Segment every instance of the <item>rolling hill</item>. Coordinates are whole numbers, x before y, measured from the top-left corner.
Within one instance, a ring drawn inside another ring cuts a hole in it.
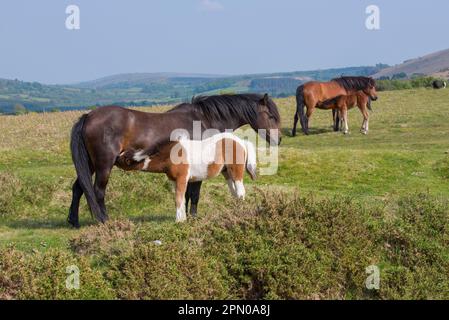
[[[401,64],[396,65],[388,68],[383,69],[374,75],[375,78],[388,77],[392,77],[401,74],[405,74],[409,77],[413,75],[430,75],[440,77],[449,78],[449,49],[441,51],[426,55],[425,56],[405,61]]]
[[[179,73],[166,73],[129,73],[113,75],[104,77],[90,81],[82,82],[74,85],[75,87],[86,88],[100,88],[111,87],[125,83],[129,84],[130,86],[134,85],[138,85],[144,83],[152,83],[170,79],[183,78],[200,79],[204,79],[223,78],[227,76],[221,75],[201,74]]]
[[[46,85],[35,82],[26,82],[15,80],[0,79],[0,112],[12,114],[17,106],[24,107],[29,110],[39,112],[57,109],[61,110],[80,109],[95,106],[114,104],[126,106],[147,105],[172,104],[190,100],[193,95],[216,94],[224,92],[250,92],[268,93],[276,97],[294,96],[297,86],[306,81],[313,80],[326,80],[343,75],[371,75],[388,66],[380,64],[375,66],[352,67],[282,73],[225,76],[221,75],[169,73],[129,73],[110,76],[91,81],[68,85]]]

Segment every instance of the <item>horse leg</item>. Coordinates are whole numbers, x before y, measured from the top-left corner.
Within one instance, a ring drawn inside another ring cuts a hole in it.
[[[78,178],[73,185],[72,188],[72,200],[67,221],[71,225],[75,228],[80,228],[79,219],[79,208],[80,200],[83,194],[83,191],[80,184]]]
[[[363,134],[368,134],[369,112],[368,114],[367,104],[365,102],[365,105],[359,104],[359,109],[363,116],[363,120],[362,127],[359,131]]]
[[[309,119],[311,116],[317,104],[316,100],[313,96],[309,95],[304,95],[304,100],[303,104],[306,108],[306,114],[303,113],[302,122],[303,120],[303,130],[306,135],[309,135]]]
[[[366,107],[362,107],[364,108],[360,108],[361,111],[364,118],[362,125],[361,132],[363,134],[368,134],[369,126],[369,114]]]
[[[349,134],[348,119],[348,112],[347,108],[343,108],[342,112],[343,112],[344,129],[344,134]]]
[[[189,182],[187,188],[185,199],[186,205],[185,203],[186,208],[186,212],[188,209],[188,205],[189,199],[191,203],[190,212],[190,213],[194,218],[197,214],[197,209],[199,201],[202,182],[203,181],[198,181],[196,182]]]
[[[367,133],[367,122],[366,118],[364,118],[362,124],[361,130],[360,131],[361,133],[366,135]]]
[[[180,177],[178,177],[176,181],[176,222],[183,222],[187,220],[186,216],[185,197],[186,192],[187,188],[187,178],[184,176]]]
[[[294,118],[294,123],[292,131],[292,135],[293,137],[296,136],[297,128],[297,124],[299,120],[299,116],[298,112],[296,112]]]
[[[314,106],[310,108],[307,108],[306,116],[305,117],[305,121],[306,135],[309,135],[309,121],[313,113],[315,106]]]
[[[103,162],[101,167],[96,169],[95,178],[94,189],[97,200],[100,207],[105,216],[105,220],[108,220],[107,213],[105,202],[105,195],[106,189],[113,166],[113,162],[107,163],[109,162]],[[104,220],[100,222],[105,222]]]
[[[189,203],[192,196],[193,182],[189,182],[187,186],[186,192],[185,195],[185,208],[186,212],[188,211]],[[175,185],[176,187],[176,184]]]
[[[343,132],[344,128],[344,115],[342,111],[343,110],[339,110],[339,127],[340,125],[339,130],[341,132]]]
[[[243,200],[245,199],[246,192],[243,183],[243,178],[245,170],[245,165],[239,164],[233,164],[227,166],[227,171],[229,176],[233,183],[235,191],[236,197]]]
[[[301,128],[305,133],[304,114],[305,101],[304,90],[304,86],[302,85],[297,88],[296,95],[296,111],[294,119],[294,126],[292,130],[292,137],[296,136],[297,128],[297,123],[299,119],[301,126]]]
[[[332,109],[334,125],[333,124],[334,132],[338,132],[340,127],[340,120],[339,113],[338,109]]]
[[[225,171],[222,173],[226,180],[228,185],[228,187],[232,195],[237,198],[237,194],[236,187],[233,180],[232,179],[227,171]]]

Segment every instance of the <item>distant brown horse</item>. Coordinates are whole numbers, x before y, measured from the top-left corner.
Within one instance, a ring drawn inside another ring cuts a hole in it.
[[[108,219],[105,203],[105,192],[112,169],[122,152],[128,150],[139,150],[142,157],[150,156],[162,145],[169,142],[173,131],[179,129],[185,129],[193,139],[199,139],[193,136],[193,121],[201,122],[201,133],[210,128],[223,132],[229,129],[234,130],[248,124],[255,130],[262,129],[266,130],[264,137],[268,143],[280,144],[280,117],[276,105],[268,95],[248,94],[236,94],[234,95],[221,95],[195,98],[192,102],[182,104],[165,113],[150,113],[127,109],[115,106],[102,107],[82,116],[72,129],[71,144],[72,159],[77,173],[77,179],[73,185],[72,201],[69,213],[68,222],[75,227],[79,227],[79,205],[81,197],[85,195],[92,215],[101,223]],[[194,209],[196,213],[196,204],[199,197],[199,188]],[[92,183],[92,174],[95,174],[95,182]],[[186,194],[186,204],[189,199]],[[200,181],[195,183],[201,185]]]
[[[340,96],[326,101],[322,103],[315,106],[320,109],[327,110],[332,109],[334,117],[334,128],[337,132],[340,125],[341,131],[345,134],[349,134],[348,119],[348,111],[357,105],[363,116],[363,121],[361,129],[361,133],[367,134],[369,129],[369,114],[368,110],[371,110],[371,98],[362,91],[359,91],[354,94],[344,96]],[[341,121],[341,126],[340,123],[340,119]]]
[[[344,96],[354,94],[359,91],[362,91],[374,101],[377,100],[376,84],[374,78],[364,77],[340,77],[327,82],[309,82],[298,87],[296,95],[297,104],[297,108],[294,119],[294,124],[292,134],[294,136],[296,135],[298,119],[300,120],[301,126],[305,134],[309,135],[309,121],[316,107],[326,101],[339,96]],[[306,114],[304,112],[304,107],[308,108]]]

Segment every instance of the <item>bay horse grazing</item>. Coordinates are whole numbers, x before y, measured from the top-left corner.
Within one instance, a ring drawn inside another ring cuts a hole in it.
[[[82,116],[77,123],[73,126],[70,145],[72,158],[78,176],[72,188],[72,201],[69,212],[68,221],[74,227],[79,228],[79,203],[83,193],[86,197],[91,214],[100,222],[105,222],[108,218],[105,202],[105,194],[111,171],[121,153],[127,150],[142,150],[142,156],[153,154],[159,146],[169,142],[171,134],[174,130],[185,129],[193,139],[202,139],[193,136],[193,122],[199,120],[201,133],[210,128],[216,128],[220,133],[228,129],[234,130],[249,123],[254,130],[265,129],[267,133],[264,137],[268,143],[279,144],[281,139],[280,134],[280,117],[276,105],[268,95],[248,94],[239,94],[235,95],[221,95],[195,98],[191,103],[180,104],[166,113],[148,113],[114,106],[102,107]],[[186,194],[187,202],[192,197],[191,214],[196,213],[196,206],[198,202],[201,182],[194,182],[196,187],[190,195]],[[92,177],[95,173],[95,180],[92,184]]]
[[[165,173],[170,180],[175,183],[176,222],[184,222],[186,218],[185,196],[188,182],[201,181],[216,177],[221,173],[227,181],[229,189],[234,196],[239,199],[245,199],[245,189],[243,183],[244,172],[247,171],[253,180],[256,179],[256,153],[253,143],[245,141],[230,133],[222,133],[200,141],[190,140],[182,138],[178,141],[170,142],[160,147],[156,154],[142,158],[140,152],[135,150],[128,150],[121,154],[117,162],[118,166],[125,170],[138,170],[156,173]]]
[[[378,100],[376,89],[376,83],[374,79],[369,77],[340,77],[327,82],[319,82],[315,81],[309,82],[298,87],[296,95],[297,107],[294,119],[294,124],[292,132],[292,136],[296,136],[298,119],[300,121],[303,131],[307,136],[309,133],[309,120],[317,106],[330,99],[340,96],[344,96],[354,94],[359,91],[362,91],[374,101]],[[304,112],[304,107],[308,108],[305,114]]]
[[[334,117],[334,127],[335,131],[338,131],[339,125],[344,134],[349,134],[348,119],[348,110],[352,109],[353,107],[357,106],[361,112],[363,116],[363,121],[361,129],[361,133],[367,134],[369,130],[369,114],[368,110],[372,110],[370,97],[366,95],[363,91],[358,91],[357,93],[349,95],[344,96],[340,96],[326,101],[322,103],[317,105],[317,108],[327,110],[332,109]],[[341,122],[341,127],[340,124],[340,120]]]

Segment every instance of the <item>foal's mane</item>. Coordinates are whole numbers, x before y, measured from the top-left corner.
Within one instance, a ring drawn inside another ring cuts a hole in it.
[[[368,88],[371,86],[375,86],[375,81],[373,78],[367,77],[357,76],[359,77],[351,76],[341,76],[343,77],[333,79],[330,81],[334,81],[336,82],[346,90],[363,90]]]
[[[209,96],[201,96],[193,97],[191,104],[184,103],[177,106],[170,110],[169,112],[175,111],[192,110],[199,112],[210,122],[220,122],[228,120],[242,119],[251,125],[255,126],[258,115],[258,106],[264,100],[264,95],[246,93],[248,94],[228,94]],[[280,116],[276,105],[271,98],[268,98],[266,105],[271,115],[279,122],[280,120]]]

